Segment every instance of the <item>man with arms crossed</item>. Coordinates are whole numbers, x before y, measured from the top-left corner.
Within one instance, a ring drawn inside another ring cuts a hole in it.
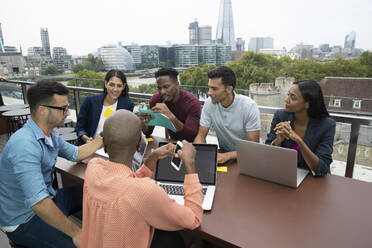
[[[245,139],[249,141],[259,142],[260,125],[260,114],[256,103],[251,98],[235,93],[234,90],[236,83],[236,77],[234,72],[229,68],[225,66],[220,66],[208,72],[208,94],[209,98],[205,101],[202,112],[199,131],[197,136],[194,141],[196,143],[205,143],[209,129],[213,126],[218,139],[220,151],[218,154],[218,163],[221,164],[229,160],[236,159],[237,157],[235,141],[239,139]]]
[[[175,145],[168,144],[153,151],[140,169],[133,173],[131,169],[133,156],[141,141],[141,122],[135,114],[126,110],[118,110],[107,119],[103,127],[104,147],[109,156],[109,160],[94,158],[88,164],[85,175],[83,209],[83,224],[82,247],[133,247],[140,248],[150,247],[154,233],[154,228],[172,231],[186,228],[193,229],[200,225],[203,213],[202,204],[204,198],[201,189],[198,176],[195,172],[195,149],[191,143],[183,140],[183,149],[177,154],[183,161],[183,165],[187,169],[183,186],[185,194],[185,204],[181,205],[170,199],[164,190],[151,179],[157,160],[169,156],[174,156]],[[126,122],[126,129],[122,128],[122,122]],[[160,244],[160,248],[166,246],[167,244]],[[171,246],[167,247],[180,247],[177,245]]]
[[[175,69],[169,68],[160,68],[155,74],[155,76],[158,88],[158,93],[154,94],[150,100],[149,108],[154,112],[161,113],[168,117],[172,122],[176,129],[176,134],[168,129],[168,133],[173,140],[185,140],[192,142],[197,134],[199,127],[201,108],[201,104],[197,97],[195,97],[192,93],[179,89],[179,83],[177,78],[178,73]],[[138,115],[142,122],[142,130],[147,136],[152,134],[154,127],[145,125],[151,119],[151,115],[145,114],[140,114]]]
[[[58,156],[74,161],[81,160],[89,156],[102,146],[102,137],[98,137],[90,143],[79,147],[69,144],[53,131],[54,127],[62,126],[66,117],[70,114],[68,107],[68,89],[60,83],[48,81],[40,81],[28,89],[27,96],[31,113],[31,117],[24,126],[10,137],[1,155],[0,166],[0,227],[14,243],[28,247],[80,247],[81,228],[65,217],[82,209],[82,186],[62,188],[56,191],[52,186],[54,178],[54,168]]]

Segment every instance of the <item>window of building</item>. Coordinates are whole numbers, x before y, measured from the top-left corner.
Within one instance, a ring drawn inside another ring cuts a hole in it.
[[[361,109],[361,101],[363,100],[353,100],[353,108],[356,109]]]
[[[334,101],[334,105],[332,106],[337,107],[341,107],[341,99],[335,99]]]

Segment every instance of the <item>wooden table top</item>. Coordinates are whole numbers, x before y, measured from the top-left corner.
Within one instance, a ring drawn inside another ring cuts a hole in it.
[[[297,190],[295,189],[239,174],[237,163],[233,163],[228,166],[228,172],[218,172],[216,192],[212,210],[204,213],[201,227],[191,232],[203,238],[227,247],[339,247],[362,247],[372,247],[372,184],[348,178],[331,175],[317,178],[308,176]],[[67,175],[83,182],[86,163],[75,163],[59,158],[56,165],[57,171]],[[150,148],[156,147],[158,140],[149,143]]]

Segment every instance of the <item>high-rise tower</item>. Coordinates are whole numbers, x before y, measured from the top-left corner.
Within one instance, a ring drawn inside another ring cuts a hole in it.
[[[198,44],[199,42],[199,28],[198,23],[195,19],[195,21],[189,24],[189,44]]]
[[[216,37],[216,42],[221,44],[230,45],[232,50],[236,50],[234,27],[233,19],[232,6],[231,0],[221,0],[220,3],[219,15],[217,28]]]
[[[356,34],[354,31],[350,33],[345,36],[344,48],[349,48],[354,49],[355,47]]]
[[[45,55],[50,57],[51,56],[50,47],[49,37],[48,30],[47,28],[40,28],[40,33],[41,37],[42,47],[45,53]]]

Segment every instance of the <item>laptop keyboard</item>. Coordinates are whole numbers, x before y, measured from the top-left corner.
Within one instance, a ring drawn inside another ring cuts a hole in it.
[[[182,195],[183,197],[184,193],[183,186],[181,185],[171,185],[159,184],[159,186],[163,188],[166,192],[167,194],[172,195]],[[203,187],[202,190],[203,195],[205,195],[207,190],[207,188],[205,187]]]

